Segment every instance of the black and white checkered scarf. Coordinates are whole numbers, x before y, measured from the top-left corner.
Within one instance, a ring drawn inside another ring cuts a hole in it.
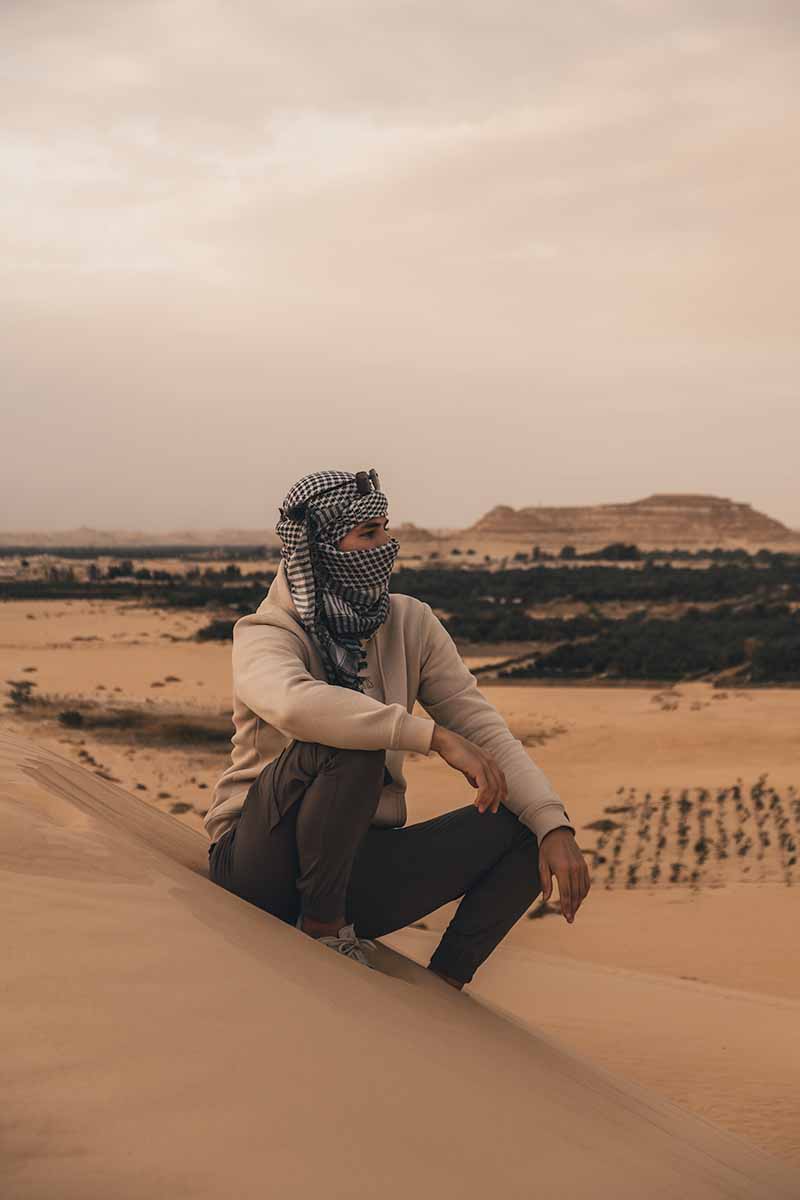
[[[339,551],[336,543],[360,523],[388,513],[387,495],[377,489],[360,495],[354,473],[334,470],[309,473],[292,486],[280,507],[280,520],[275,528],[283,544],[281,553],[291,593],[302,624],[319,648],[329,683],[364,692],[364,685],[358,671],[365,665],[361,643],[382,625],[389,613],[389,578],[399,550],[399,542],[393,536],[387,543],[366,549]]]

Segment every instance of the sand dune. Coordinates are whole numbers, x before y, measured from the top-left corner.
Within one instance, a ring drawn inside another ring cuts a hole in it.
[[[486,1195],[489,1189],[509,1197],[578,1189],[584,1197],[796,1197],[800,1191],[800,1174],[750,1144],[685,1112],[665,1098],[590,1064],[532,1028],[523,1028],[466,993],[457,993],[383,945],[379,952],[384,975],[342,958],[213,884],[206,878],[206,842],[200,834],[29,739],[0,735],[0,807],[5,835],[1,846],[3,905],[13,942],[2,960],[4,1007],[4,1195],[31,1198],[264,1196]]]
[[[800,1084],[800,1002],[772,995],[578,961],[521,948],[517,941],[489,959],[471,985],[471,994],[535,1031],[548,1033],[581,1056],[661,1093],[687,1109],[745,1137],[800,1166],[800,1130],[797,1119]],[[388,935],[386,942],[418,961],[426,964],[441,934],[414,928]]]

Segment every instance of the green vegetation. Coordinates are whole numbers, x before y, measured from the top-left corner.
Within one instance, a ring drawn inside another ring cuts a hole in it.
[[[635,787],[628,790],[625,803],[606,807],[604,811],[620,819],[600,818],[582,826],[598,834],[593,848],[586,850],[594,881],[608,889],[623,885],[627,889],[667,884],[690,884],[693,888],[735,879],[743,881],[781,880],[789,887],[796,881],[800,830],[800,797],[791,785],[784,795],[768,785],[765,772],[747,789],[740,777],[734,784],[714,790],[703,787],[666,789],[656,798],[649,790],[639,802]],[[621,800],[626,789],[619,787],[616,794]]]
[[[766,550],[641,551],[634,545],[613,543],[591,553],[578,554],[568,545],[556,556],[533,546],[531,554],[514,554],[515,567],[495,570],[461,556],[447,564],[433,554],[425,566],[399,566],[391,576],[390,591],[415,596],[432,607],[462,650],[471,644],[522,643],[525,653],[497,666],[497,678],[676,680],[734,672],[739,682],[789,684],[800,682],[800,556]],[[195,635],[198,641],[230,641],[235,620],[257,609],[274,578],[274,571],[259,566],[251,572],[232,561],[202,568],[191,560],[203,557],[203,547],[182,550],[189,567],[182,571],[137,566],[132,551],[101,569],[94,549],[87,567],[76,570],[81,554],[74,548],[58,554],[76,560],[76,566],[51,564],[44,577],[20,577],[0,583],[0,599],[124,599],[159,608],[207,610],[209,621]],[[230,548],[241,563],[266,556],[263,547]],[[179,548],[136,548],[147,555],[174,558]],[[564,604],[586,610],[563,616]],[[653,612],[655,606],[671,606],[675,612]],[[547,616],[549,604],[562,608]],[[614,605],[613,616],[602,607]]]
[[[759,604],[735,610],[723,605],[705,612],[693,608],[676,620],[648,619],[639,613],[599,630],[596,636],[577,641],[566,641],[532,661],[499,672],[503,678],[555,677],[578,678],[602,676],[628,679],[677,680],[749,665],[748,676],[752,682],[800,681],[800,612],[790,610],[789,606]]]
[[[550,601],[566,599],[589,602],[634,601],[645,603],[680,601],[692,603],[711,602],[734,598],[775,596],[800,598],[800,557],[773,556],[769,563],[735,563],[715,564],[705,567],[684,567],[647,561],[639,567],[622,567],[601,565],[533,567],[491,572],[485,569],[398,569],[392,575],[391,590],[415,595],[435,607],[457,612],[462,615],[507,605],[540,606]]]

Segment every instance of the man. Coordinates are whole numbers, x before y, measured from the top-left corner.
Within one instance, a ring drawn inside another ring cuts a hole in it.
[[[268,593],[255,613],[239,618],[233,629],[234,736],[231,763],[220,778],[204,823],[210,837],[209,870],[213,881],[367,966],[374,938],[411,924],[458,897],[461,901],[428,966],[455,988],[462,987],[542,891],[546,899],[557,877],[562,914],[569,923],[591,886],[588,871],[561,800],[497,711],[479,691],[447,631],[426,602],[387,589],[400,545],[387,528],[388,503],[374,468],[368,472],[320,471],[302,477],[289,491],[280,508],[281,563]],[[406,825],[404,753],[437,754],[477,790],[474,803],[421,823]],[[411,715],[417,700],[432,720]]]

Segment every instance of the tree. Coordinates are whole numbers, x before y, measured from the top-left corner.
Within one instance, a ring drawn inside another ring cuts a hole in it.
[[[597,553],[595,557],[611,561],[641,561],[642,555],[638,547],[634,544],[629,544],[618,542],[607,545]]]

